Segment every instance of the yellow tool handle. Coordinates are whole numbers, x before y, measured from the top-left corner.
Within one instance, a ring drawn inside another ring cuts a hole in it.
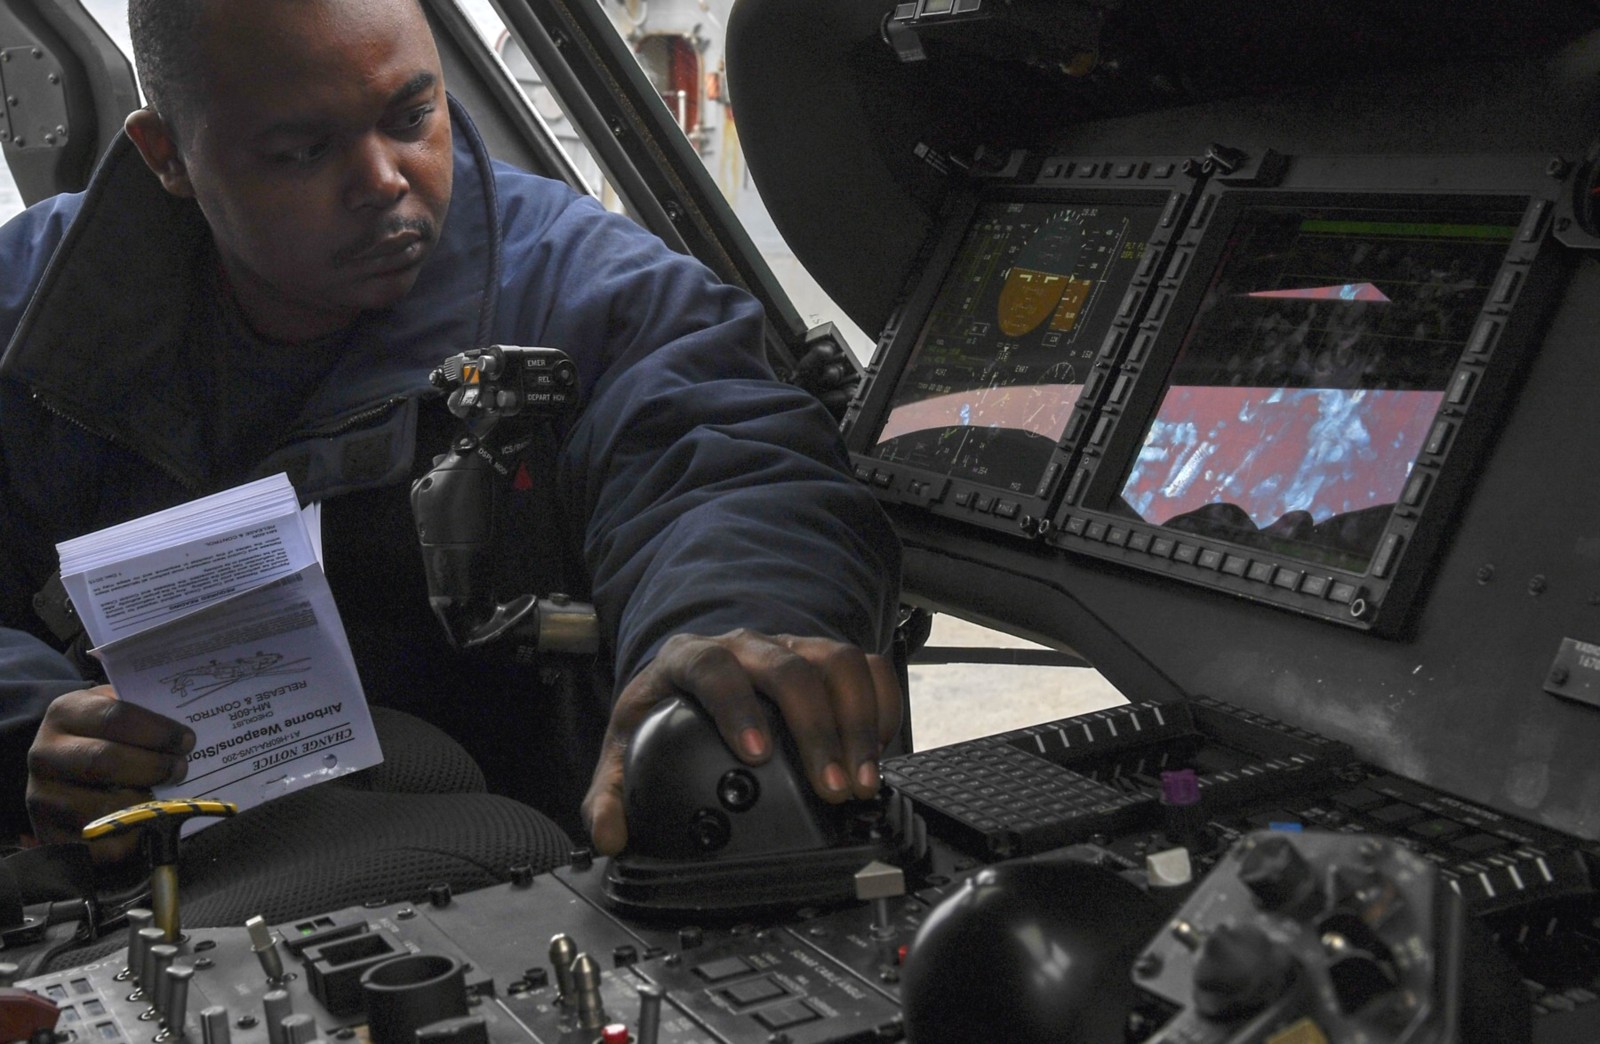
[[[82,831],[82,838],[86,841],[118,836],[140,829],[158,820],[171,819],[175,822],[198,816],[228,817],[238,813],[237,805],[230,802],[207,799],[165,799],[140,803],[103,816],[86,825]]]

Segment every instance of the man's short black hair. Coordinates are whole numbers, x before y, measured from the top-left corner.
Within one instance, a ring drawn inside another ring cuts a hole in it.
[[[138,77],[148,103],[174,127],[183,120],[199,87],[200,67],[197,51],[196,31],[202,0],[129,0],[128,11],[130,35]]]
[[[201,83],[202,67],[197,49],[197,27],[204,0],[129,0],[128,11],[131,42],[138,77],[148,103],[165,119],[174,132],[193,110],[203,88]]]

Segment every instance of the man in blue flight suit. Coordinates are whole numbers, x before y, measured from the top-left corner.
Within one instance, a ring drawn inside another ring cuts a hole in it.
[[[324,502],[326,565],[370,698],[491,731],[532,734],[560,712],[538,702],[536,673],[514,676],[453,654],[428,611],[406,489],[436,451],[442,408],[426,376],[449,353],[484,344],[548,345],[568,351],[578,366],[585,408],[565,433],[548,484],[556,495],[514,557],[550,558],[543,544],[572,549],[563,583],[595,602],[618,688],[582,812],[597,849],[615,853],[627,841],[621,803],[623,753],[644,713],[667,696],[688,694],[706,707],[736,755],[755,764],[775,745],[755,694],[772,699],[798,744],[810,783],[830,802],[875,793],[877,755],[898,726],[901,694],[885,653],[896,611],[898,547],[880,511],[847,474],[836,428],[811,396],[774,380],[761,356],[758,306],[632,224],[561,185],[491,161],[464,112],[446,96],[439,57],[417,0],[133,0],[129,8],[137,61],[150,106],[133,114],[87,192],[37,204],[0,233],[0,728],[38,730],[28,758],[27,808],[38,838],[69,841],[86,821],[146,797],[150,787],[181,778],[192,732],[86,681],[53,646],[30,601],[55,568],[55,542],[256,477],[288,470],[302,499]]]

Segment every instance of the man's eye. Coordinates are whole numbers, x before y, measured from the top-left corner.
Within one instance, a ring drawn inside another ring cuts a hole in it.
[[[429,120],[436,108],[432,105],[425,105],[409,110],[402,114],[396,122],[396,129],[403,131],[413,131],[422,128]]]
[[[283,151],[277,154],[275,158],[282,163],[301,166],[307,166],[314,163],[328,152],[328,144],[324,142],[318,142],[297,148]]]

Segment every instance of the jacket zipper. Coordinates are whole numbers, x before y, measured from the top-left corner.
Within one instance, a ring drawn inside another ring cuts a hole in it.
[[[198,483],[165,462],[155,459],[119,437],[91,426],[49,401],[37,388],[31,390],[32,400],[44,411],[97,438],[132,453],[170,477],[188,492],[198,495],[201,489]]]
[[[371,407],[365,409],[328,428],[296,433],[273,445],[265,455],[269,457],[293,443],[313,439],[330,438],[338,436],[385,416],[406,401],[406,397],[393,397]]]

